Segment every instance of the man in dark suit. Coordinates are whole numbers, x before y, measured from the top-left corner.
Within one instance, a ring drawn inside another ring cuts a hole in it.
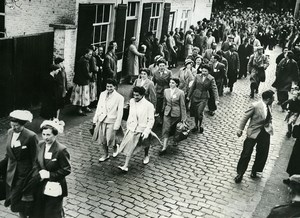
[[[240,69],[238,78],[240,79],[243,75],[246,79],[247,75],[247,65],[250,57],[253,53],[253,45],[252,47],[249,43],[249,39],[247,38],[245,38],[243,44],[240,45],[238,51],[238,53],[240,61]]]
[[[117,43],[113,41],[109,43],[108,50],[104,58],[103,71],[103,85],[106,86],[106,81],[109,77],[110,78],[117,80],[117,57],[115,53],[115,52],[117,48]]]
[[[153,59],[156,54],[153,54],[153,44],[154,36],[153,32],[149,31],[151,32],[147,32],[146,37],[142,44],[146,45],[147,46],[145,55],[146,59],[146,67],[149,67],[150,64],[153,63]]]
[[[228,70],[227,74],[228,80],[228,86],[230,89],[230,93],[231,91],[232,93],[234,84],[237,80],[237,76],[239,72],[240,68],[240,62],[238,54],[236,51],[236,47],[235,44],[231,44],[230,47],[229,51],[225,52],[224,55],[228,62]]]
[[[247,168],[253,151],[254,146],[256,145],[256,155],[251,174],[251,178],[257,178],[257,172],[262,172],[264,168],[268,156],[270,141],[270,137],[273,133],[272,120],[272,116],[270,111],[270,107],[274,100],[274,93],[272,90],[268,90],[262,93],[262,101],[255,102],[250,105],[249,109],[246,110],[244,115],[240,123],[239,129],[237,131],[237,136],[241,137],[244,129],[249,119],[250,121],[247,131],[247,137],[244,142],[243,150],[240,157],[237,167],[237,175],[235,178],[235,183],[240,183]]]

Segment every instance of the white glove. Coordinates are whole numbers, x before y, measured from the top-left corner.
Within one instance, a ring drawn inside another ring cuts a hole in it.
[[[51,178],[50,177],[50,172],[46,170],[43,169],[39,171],[40,176],[42,180],[45,179]]]

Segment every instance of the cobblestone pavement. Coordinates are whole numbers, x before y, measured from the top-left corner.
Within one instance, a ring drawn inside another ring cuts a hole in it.
[[[185,217],[189,218],[198,217],[251,217],[261,199],[264,189],[279,155],[280,148],[285,135],[284,116],[277,105],[273,105],[273,121],[275,129],[275,134],[271,139],[270,154],[262,178],[257,180],[251,180],[249,170],[247,171],[241,184],[235,184],[233,179],[236,174],[236,166],[245,136],[238,138],[235,133],[239,122],[244,111],[253,100],[249,98],[249,79],[240,79],[236,84],[232,94],[228,93],[221,97],[218,110],[215,117],[205,116],[204,125],[205,129],[204,134],[192,134],[175,148],[170,146],[167,155],[162,157],[158,156],[160,148],[157,144],[152,147],[149,165],[142,165],[142,155],[136,155],[132,160],[127,174],[120,173],[117,167],[125,161],[122,155],[100,164],[98,160],[101,154],[98,145],[92,142],[88,130],[91,125],[91,119],[87,120],[67,130],[64,135],[59,137],[59,141],[67,145],[71,155],[72,173],[67,179],[69,190],[69,195],[65,200],[64,206],[67,217],[111,217]],[[269,52],[271,64],[267,71],[267,82],[261,85],[260,92],[269,88],[274,80],[275,66],[275,58],[281,52],[278,47],[275,51]],[[1,217],[16,217],[6,208],[0,206]],[[252,161],[249,168],[251,169]]]

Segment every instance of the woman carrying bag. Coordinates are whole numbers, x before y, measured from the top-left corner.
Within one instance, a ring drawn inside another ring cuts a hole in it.
[[[63,204],[63,198],[68,195],[67,185],[65,177],[71,173],[70,156],[65,145],[63,145],[56,140],[58,133],[63,133],[64,122],[57,119],[52,120],[54,121],[46,120],[40,126],[42,133],[43,140],[38,144],[37,159],[34,166],[32,181],[29,181],[28,185],[35,182],[34,187],[34,203],[31,218],[60,218],[64,217]]]

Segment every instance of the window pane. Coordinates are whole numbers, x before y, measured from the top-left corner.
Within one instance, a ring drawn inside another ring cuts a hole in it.
[[[110,5],[105,5],[104,10],[104,22],[109,22],[110,18],[110,7],[111,9]]]
[[[4,13],[5,11],[5,0],[0,0],[0,13]]]
[[[100,36],[101,26],[97,26],[95,27],[94,28],[94,43],[96,43],[100,41]]]
[[[108,40],[107,39],[107,33],[108,25],[103,25],[102,27],[101,38],[101,42]]]
[[[160,14],[160,4],[158,2],[156,10],[156,16],[159,16]]]
[[[189,10],[187,10],[186,13],[186,18],[188,18],[189,12]]]
[[[97,8],[97,16],[96,23],[102,23],[103,19],[103,5],[98,5]]]
[[[152,5],[152,11],[151,15],[152,17],[155,16],[156,6],[156,4],[154,2]]]
[[[127,16],[130,16],[130,12],[132,3],[128,3],[127,14]]]
[[[136,14],[136,4],[138,3],[132,3],[131,7],[132,5],[131,10],[130,16],[135,16]]]
[[[150,19],[150,25],[149,23],[150,27],[149,25],[149,31],[152,31],[153,29],[153,23],[154,19]]]

